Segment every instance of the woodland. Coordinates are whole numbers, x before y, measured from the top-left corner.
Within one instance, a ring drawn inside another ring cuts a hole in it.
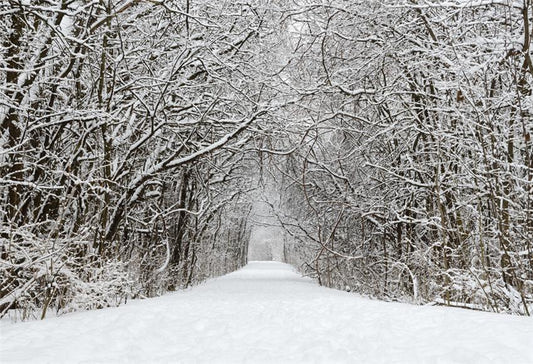
[[[115,306],[133,299],[162,295],[234,270],[246,264],[254,204],[258,199],[269,205],[282,231],[283,259],[325,286],[356,292],[383,300],[452,306],[520,315],[533,314],[533,63],[530,52],[533,33],[533,0],[3,0],[0,7],[0,314],[15,320],[40,319],[69,312]]]

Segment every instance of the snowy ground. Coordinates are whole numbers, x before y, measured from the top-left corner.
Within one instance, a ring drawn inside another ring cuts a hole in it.
[[[189,290],[147,300],[131,302],[122,307],[72,314],[57,318],[17,324],[1,323],[0,362],[67,363],[167,362],[180,363],[434,363],[498,363],[533,364],[533,319],[439,307],[426,307],[369,300],[356,295],[320,287],[310,280],[302,278],[288,265],[271,262],[253,262],[241,270]]]

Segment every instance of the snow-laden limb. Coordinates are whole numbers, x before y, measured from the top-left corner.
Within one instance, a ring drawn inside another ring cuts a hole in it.
[[[166,255],[165,253],[165,260],[163,264],[158,268],[155,271],[155,272],[160,273],[164,272],[167,267],[171,257],[170,245],[169,244],[168,239],[165,239],[164,242]]]
[[[372,95],[376,93],[376,90],[371,88],[369,89],[349,89],[341,85],[336,86],[345,94],[351,96],[368,95]]]
[[[523,2],[519,1],[499,0],[478,0],[474,1],[470,0],[441,1],[426,1],[419,3],[406,2],[395,5],[390,4],[389,7],[394,8],[401,8],[405,7],[421,9],[434,8],[441,8],[464,9],[482,7],[489,7],[493,6],[510,7],[521,10],[523,7]]]
[[[245,130],[258,118],[266,113],[267,111],[265,108],[256,112],[245,120],[240,123],[235,129],[230,132],[226,134],[217,141],[189,155],[175,159],[171,160],[167,164],[163,164],[162,167],[169,168],[174,168],[185,163],[192,161],[203,155],[209,153],[222,147]]]

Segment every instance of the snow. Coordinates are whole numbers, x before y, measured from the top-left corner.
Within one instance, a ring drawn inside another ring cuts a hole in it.
[[[120,307],[72,314],[40,321],[1,324],[0,362],[78,363],[161,362],[186,363],[480,363],[533,363],[533,318],[520,317],[441,307],[420,306],[371,300],[353,294],[320,287],[311,279],[303,278],[288,265],[275,262],[252,262],[243,269],[190,289],[147,300],[136,300]]]

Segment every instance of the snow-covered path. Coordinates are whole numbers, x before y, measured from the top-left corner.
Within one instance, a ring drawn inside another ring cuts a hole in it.
[[[73,314],[41,321],[1,325],[0,362],[67,363],[167,362],[178,363],[475,363],[533,363],[533,319],[439,307],[426,307],[369,300],[356,295],[320,287],[310,280],[301,277],[288,265],[272,262],[251,262],[245,268],[192,289],[152,299],[131,302],[121,307]]]

